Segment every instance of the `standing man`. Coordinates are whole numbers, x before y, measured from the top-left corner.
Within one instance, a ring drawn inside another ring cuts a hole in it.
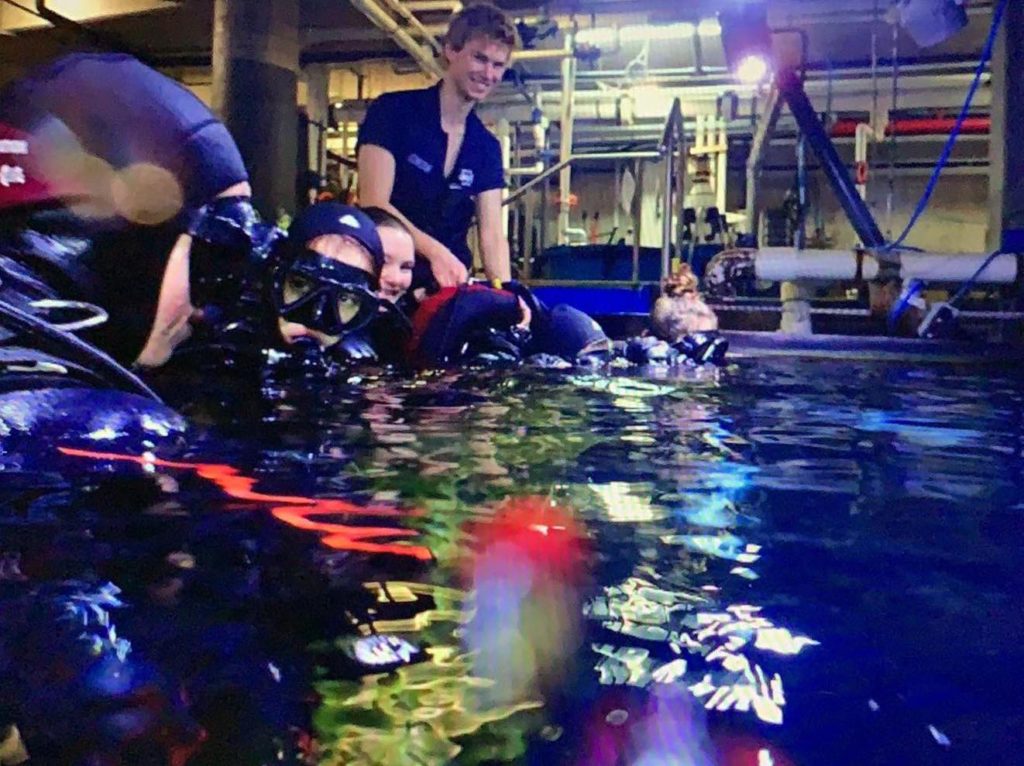
[[[384,208],[408,224],[418,253],[413,288],[436,284],[443,288],[467,282],[472,256],[466,239],[475,212],[478,222],[484,269],[487,279],[506,281],[511,278],[509,246],[501,221],[501,191],[505,184],[499,143],[472,110],[491,93],[501,80],[518,39],[514,28],[501,11],[491,4],[469,5],[453,17],[444,41],[445,74],[438,84],[426,89],[383,94],[370,106],[359,133],[358,164],[360,205]]]

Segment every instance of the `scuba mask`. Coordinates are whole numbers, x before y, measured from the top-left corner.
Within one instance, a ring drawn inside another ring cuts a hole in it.
[[[236,303],[241,297],[259,264],[266,259],[275,240],[284,235],[278,229],[261,222],[248,197],[227,197],[217,199],[195,211],[189,222],[187,232],[192,238],[189,273],[191,302],[198,307],[213,305],[228,307]]]
[[[283,319],[332,336],[340,336],[360,329],[372,321],[381,311],[382,302],[374,292],[377,286],[377,279],[367,272],[310,250],[302,250],[296,258],[285,264],[276,272],[272,288],[274,305],[279,316]]]

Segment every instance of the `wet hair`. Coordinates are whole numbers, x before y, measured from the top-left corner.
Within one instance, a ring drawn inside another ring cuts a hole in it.
[[[401,231],[412,237],[412,233],[407,225],[399,218],[386,209],[374,206],[360,208],[374,223],[377,227],[386,227],[396,229]]]
[[[465,6],[451,18],[444,42],[458,52],[474,37],[482,36],[515,50],[519,42],[517,31],[506,15],[496,6],[485,2]]]

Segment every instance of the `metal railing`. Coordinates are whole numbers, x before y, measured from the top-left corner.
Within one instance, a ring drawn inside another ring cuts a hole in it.
[[[672,248],[673,201],[674,192],[675,170],[674,162],[677,148],[685,146],[685,137],[681,105],[681,100],[677,97],[673,101],[666,123],[659,151],[665,162],[664,196],[662,211],[662,235],[660,276],[663,281],[670,273],[670,267]]]
[[[665,159],[665,182],[663,212],[660,278],[664,279],[670,272],[672,245],[673,206],[676,176],[675,160],[677,152],[685,145],[685,131],[680,98],[675,98],[667,118],[658,150],[645,151],[593,152],[573,155],[551,166],[518,188],[504,199],[502,204],[507,205],[517,202],[529,192],[543,184],[566,168],[585,162],[628,160],[644,161]],[[639,240],[634,243],[633,284],[639,283]],[[634,220],[634,238],[639,229],[638,221]],[[634,211],[634,219],[638,217],[639,211]],[[529,259],[529,255],[524,252],[524,257]]]
[[[658,159],[662,154],[658,151],[624,151],[620,152],[601,152],[577,154],[548,168],[523,185],[519,187],[503,201],[503,205],[507,205],[518,200],[529,191],[538,186],[565,168],[582,162],[595,161],[605,161],[627,159]]]

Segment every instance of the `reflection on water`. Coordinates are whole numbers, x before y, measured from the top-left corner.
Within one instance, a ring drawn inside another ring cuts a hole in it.
[[[264,413],[242,413],[177,456],[64,453],[98,469],[84,478],[8,483],[0,497],[0,595],[7,604],[5,630],[33,636],[53,614],[56,582],[78,579],[81,593],[106,594],[118,620],[89,611],[88,641],[54,639],[53,653],[83,650],[84,666],[146,673],[181,735],[160,745],[183,763],[289,763],[807,764],[997,762],[1021,744],[1024,718],[1015,704],[1024,617],[1015,602],[1022,578],[1019,509],[1024,501],[1020,380],[1003,372],[752,360],[711,374],[638,378],[527,372],[429,374],[413,380],[367,377],[322,392],[277,390]],[[68,718],[93,716],[106,734],[92,746],[130,763],[141,738],[160,730],[126,691],[109,688],[96,708],[85,691],[72,691]],[[0,710],[15,718],[30,749],[59,754],[66,729],[39,716],[50,695],[17,695],[48,662],[31,656],[17,673],[0,662]],[[60,602],[91,610],[79,596],[63,594]]]

